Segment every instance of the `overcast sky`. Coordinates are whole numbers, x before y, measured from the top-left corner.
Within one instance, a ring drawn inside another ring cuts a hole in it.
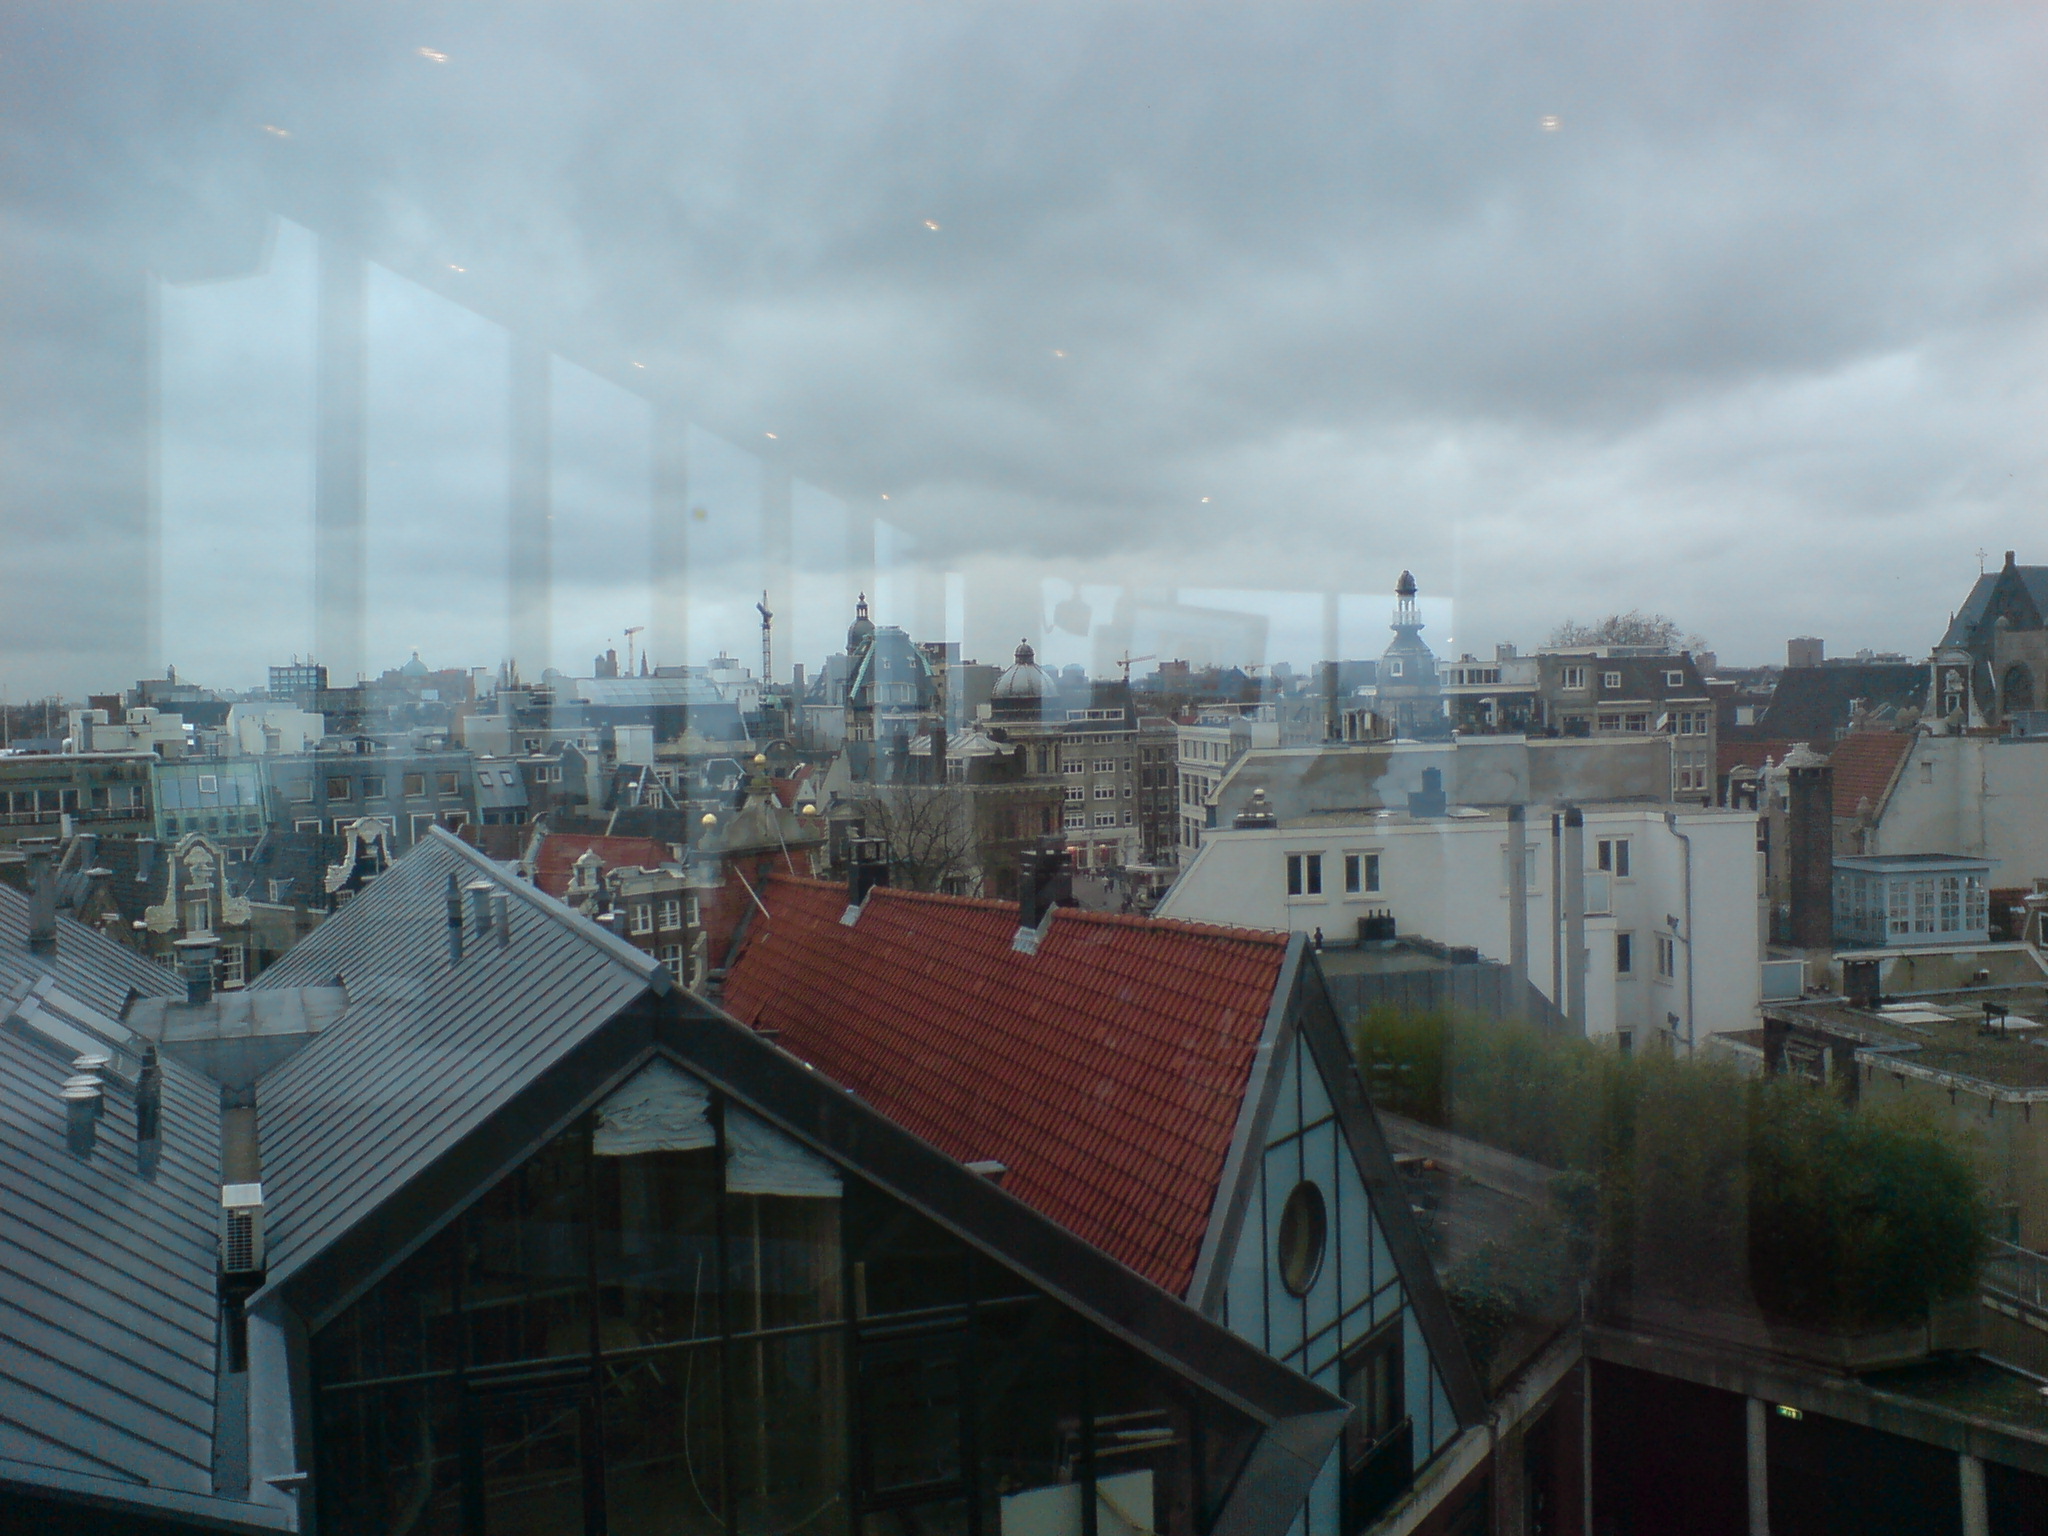
[[[285,651],[310,648],[310,286],[316,237],[350,241],[371,256],[371,662],[495,663],[503,651],[504,345],[517,328],[557,347],[557,664],[645,623],[674,662],[723,644],[753,659],[752,601],[775,580],[783,654],[816,665],[854,586],[880,585],[877,616],[999,658],[1026,633],[1055,659],[1099,663],[1118,646],[1297,661],[1378,652],[1398,571],[1416,571],[1440,651],[1534,642],[1560,620],[1634,607],[1664,611],[1738,663],[1778,659],[1789,634],[1924,655],[1988,554],[2048,563],[2037,526],[2048,484],[2043,188],[2048,29],[2038,6],[1428,4],[370,7],[12,5],[0,29],[10,250],[60,253],[37,271],[155,272],[162,592],[151,648],[184,647],[200,680],[245,687]],[[126,368],[133,340],[63,296],[7,301],[2,534],[11,540],[0,670],[14,692],[113,685],[88,642],[47,643],[83,560],[146,529],[46,519],[81,454],[23,477],[24,358]],[[691,615],[664,614],[648,575],[645,481],[657,419],[641,395],[678,401],[693,427]],[[799,481],[787,578],[749,500],[775,463]]]

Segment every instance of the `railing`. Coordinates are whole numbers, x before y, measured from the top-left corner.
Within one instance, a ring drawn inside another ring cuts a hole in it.
[[[77,822],[97,822],[148,819],[152,813],[145,807],[101,808],[79,810],[23,811],[0,812],[0,826],[24,826],[54,824],[66,816]]]
[[[1980,1288],[2025,1304],[2043,1312],[2048,1312],[2048,1256],[1994,1237],[1980,1275]]]

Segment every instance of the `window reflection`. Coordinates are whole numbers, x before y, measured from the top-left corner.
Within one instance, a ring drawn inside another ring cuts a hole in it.
[[[315,1455],[322,1531],[500,1536],[605,1530],[620,1536],[852,1536],[1121,1536],[1125,1531],[1199,1536],[1249,1446],[1253,1428],[980,1256],[933,1223],[666,1065],[639,1076],[501,1180],[464,1216],[314,1336]]]

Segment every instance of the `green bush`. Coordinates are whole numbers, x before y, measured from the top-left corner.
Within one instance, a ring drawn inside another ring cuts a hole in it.
[[[1624,1310],[1631,1295],[1662,1295],[1710,1308],[1755,1303],[1773,1315],[1818,1327],[1867,1328],[1909,1323],[1972,1285],[1984,1253],[1986,1202],[1968,1160],[1931,1125],[1893,1112],[1855,1112],[1836,1093],[1799,1079],[1750,1080],[1726,1062],[1646,1052],[1630,1058],[1609,1048],[1491,1019],[1373,1011],[1358,1026],[1356,1046],[1373,1098],[1384,1107],[1544,1164],[1576,1182],[1555,1191],[1560,1208],[1580,1211],[1599,1301]],[[1471,1273],[1456,1275],[1460,1304],[1483,1335],[1497,1303],[1513,1304],[1515,1288],[1501,1289],[1494,1261],[1474,1254]]]

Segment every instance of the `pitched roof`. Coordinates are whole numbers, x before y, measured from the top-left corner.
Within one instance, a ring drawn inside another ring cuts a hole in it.
[[[666,989],[668,976],[659,963],[517,879],[439,827],[262,975],[252,989],[342,984],[350,998],[347,1011],[309,1046],[263,1079],[257,1088],[263,1128],[269,1275],[277,1283],[324,1242],[346,1231],[523,1086],[533,1063],[554,1058],[646,991]],[[449,958],[444,892],[451,872],[459,883],[491,879],[510,892],[510,945],[479,936],[467,920],[465,959],[455,964]]]
[[[1957,610],[1941,643],[1942,648],[1955,647],[1967,648],[1977,641],[1991,613],[2002,582],[2008,571],[2015,577],[2022,593],[2037,615],[2048,614],[2048,566],[2015,565],[1980,574],[1962,606]]]
[[[1833,814],[1837,817],[1855,816],[1860,802],[1867,798],[1874,809],[1881,809],[1891,785],[1915,738],[1899,732],[1870,731],[1851,733],[1836,744],[1828,759],[1832,770]]]
[[[961,1161],[996,1160],[1006,1165],[1005,1189],[1178,1296],[1185,1293],[1205,1233],[1257,1046],[1281,978],[1287,935],[1058,909],[1030,955],[1016,950],[1017,909],[1005,904],[877,888],[848,926],[842,886],[776,875],[763,893],[769,915],[755,922],[726,979],[725,1006],[892,1118]]]
[[[568,890],[573,864],[586,851],[594,851],[607,867],[656,867],[671,860],[673,856],[668,845],[649,838],[594,835],[568,832],[551,832],[543,840],[535,862],[534,883],[549,895],[559,898]]]
[[[97,934],[60,917],[57,964],[46,966],[26,953],[27,901],[18,891],[0,885],[0,1089],[0,1397],[0,1460],[71,1478],[103,1479],[138,1497],[160,1490],[203,1496],[212,1493],[219,1125],[218,1089],[174,1061],[161,1062],[161,1151],[153,1177],[137,1171],[136,1043],[117,1017],[131,995],[183,995],[172,975]],[[104,1046],[113,1056],[92,1156],[76,1158],[66,1148],[66,1110],[58,1095],[83,1044]]]
[[[1850,730],[1854,706],[1860,703],[1884,717],[1924,705],[1928,682],[1928,669],[1921,664],[1857,663],[1784,668],[1756,728],[1759,734],[1796,741],[1824,742]]]

